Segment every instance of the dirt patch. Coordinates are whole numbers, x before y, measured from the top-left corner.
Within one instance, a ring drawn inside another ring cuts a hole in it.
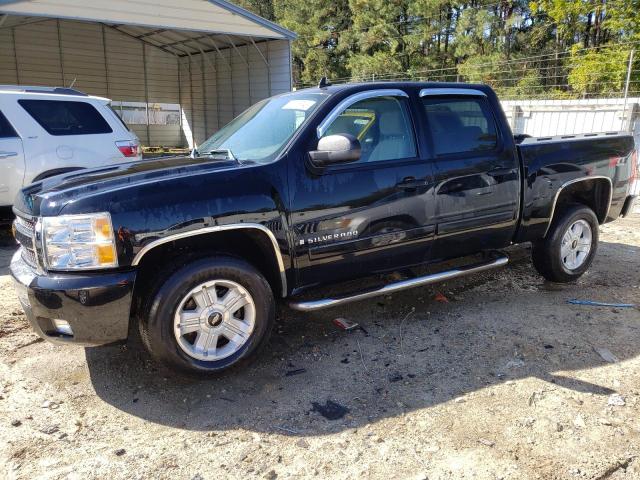
[[[526,246],[512,249],[513,263],[505,269],[313,314],[300,314],[281,308],[277,330],[266,352],[256,365],[215,380],[195,381],[174,376],[154,365],[138,344],[90,349],[57,347],[35,339],[22,316],[7,276],[0,278],[0,441],[0,458],[7,478],[182,478],[186,479],[315,477],[319,478],[540,479],[606,479],[640,478],[640,311],[633,308],[597,307],[568,304],[570,299],[640,304],[640,215],[602,226],[600,250],[590,271],[576,285],[547,284],[533,271]],[[331,321],[340,316],[365,328],[341,331]]]

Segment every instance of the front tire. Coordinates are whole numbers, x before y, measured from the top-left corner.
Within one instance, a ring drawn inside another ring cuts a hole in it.
[[[533,263],[538,272],[548,280],[561,283],[574,281],[584,274],[591,264],[596,253],[598,244],[599,223],[594,211],[584,205],[570,205],[554,220],[545,238],[533,243],[532,254]]]
[[[148,313],[140,323],[141,336],[145,345],[153,357],[170,368],[184,372],[199,374],[214,374],[222,372],[232,367],[249,363],[267,342],[273,326],[275,314],[273,293],[264,276],[251,265],[244,261],[233,257],[217,256],[195,260],[172,273],[166,274],[153,294]]]

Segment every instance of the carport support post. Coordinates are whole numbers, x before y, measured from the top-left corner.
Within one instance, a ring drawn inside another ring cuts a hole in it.
[[[265,64],[267,69],[267,74],[268,92],[268,96],[271,96],[271,76],[270,65],[268,61],[263,54],[255,42],[252,36],[250,39],[254,47],[258,52],[260,56]],[[268,54],[268,41],[266,42],[267,48],[267,56]]]
[[[102,41],[103,49],[103,53],[105,73],[106,87],[107,97],[111,99],[110,89],[110,85],[109,72],[107,52],[106,37],[106,33],[104,24],[101,24]]]
[[[177,71],[178,75],[177,79],[178,85],[178,99],[180,111],[180,118],[179,122],[180,122],[181,131],[184,132],[182,119],[183,115],[182,89],[181,72],[181,61],[180,56],[176,55]]]
[[[249,105],[251,105],[251,84],[249,68],[249,64],[248,62],[243,56],[230,37],[227,35],[226,37],[233,48],[241,59],[245,64],[247,68],[248,83],[248,87]],[[234,117],[235,115],[235,110],[234,112]]]
[[[61,37],[60,23],[59,19],[56,19],[56,24],[57,36],[59,55],[60,66],[62,79],[62,87],[66,86],[65,82],[64,63],[63,51]]]
[[[268,61],[270,56],[269,45],[270,41],[268,39],[265,43],[266,51],[266,55],[268,66],[268,97],[272,96],[272,87],[271,70],[269,61]],[[291,89],[291,82],[292,80],[290,78],[290,91]],[[289,61],[292,61],[291,57]],[[289,48],[290,46],[290,41],[289,43]]]
[[[219,76],[218,59],[214,54],[213,58],[212,65],[214,69],[215,76],[216,92],[216,122],[217,120],[216,130],[220,130],[222,121],[221,122],[220,101],[220,91],[219,93],[220,85]]]
[[[148,86],[147,73],[146,50],[146,43],[142,42],[142,56],[143,62],[144,84],[145,103],[146,119],[146,126],[147,142],[147,146],[151,146],[150,134],[149,119],[149,105]]]
[[[201,54],[201,57],[205,58],[211,67],[213,71],[215,77],[216,83],[216,111],[217,121],[216,130],[220,128],[219,107],[218,83],[217,72],[217,68],[211,60],[199,46],[197,47]],[[204,72],[204,64],[202,65],[203,85],[203,94],[205,94],[204,100],[206,106],[206,92],[205,90],[206,86]],[[205,114],[205,126],[206,124],[206,112]],[[205,137],[209,134],[207,130]]]
[[[192,148],[196,148],[195,137],[194,112],[193,86],[192,71],[191,58],[191,54],[187,51],[186,51],[188,58],[189,88],[190,86],[190,100],[191,126],[190,131],[191,129],[192,144]]]
[[[215,42],[211,37],[207,37],[214,48],[218,54],[219,57],[225,64],[228,67],[230,75],[231,97],[231,101],[232,117],[235,117],[234,101],[233,88],[233,69],[230,63],[226,61]],[[217,85],[218,89],[218,80],[216,78]],[[220,121],[217,127],[220,128]],[[217,96],[219,94],[217,90]]]
[[[20,78],[19,71],[20,71],[19,67],[17,51],[16,42],[15,31],[15,27],[11,27],[11,31],[13,46],[14,60],[15,64],[16,78],[16,82],[19,86],[20,84]]]
[[[201,72],[201,78],[203,99],[203,103],[204,113],[203,111],[204,129],[205,130],[204,139],[208,138],[209,132],[208,127],[208,123],[207,119],[208,113],[207,97],[206,86],[204,59],[201,52],[201,66],[200,64]]]

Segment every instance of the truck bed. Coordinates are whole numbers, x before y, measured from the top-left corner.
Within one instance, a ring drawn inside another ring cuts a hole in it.
[[[523,169],[522,208],[521,226],[516,238],[518,242],[533,240],[544,235],[549,225],[558,195],[563,188],[573,183],[593,180],[583,186],[600,190],[606,205],[600,219],[601,223],[618,217],[628,194],[634,177],[634,140],[631,134],[623,132],[606,132],[540,137],[532,137],[514,136]]]

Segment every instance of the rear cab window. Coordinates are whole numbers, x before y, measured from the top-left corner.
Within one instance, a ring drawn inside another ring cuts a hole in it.
[[[94,106],[87,102],[48,100],[30,100],[22,99],[17,101],[27,113],[51,135],[56,136],[102,134],[112,133],[111,127]]]
[[[422,100],[434,148],[434,153],[438,156],[443,155],[490,151],[496,149],[498,144],[497,129],[494,117],[485,99],[472,97],[450,97],[424,96]]]
[[[0,138],[14,138],[18,136],[15,130],[1,111],[0,112]]]

